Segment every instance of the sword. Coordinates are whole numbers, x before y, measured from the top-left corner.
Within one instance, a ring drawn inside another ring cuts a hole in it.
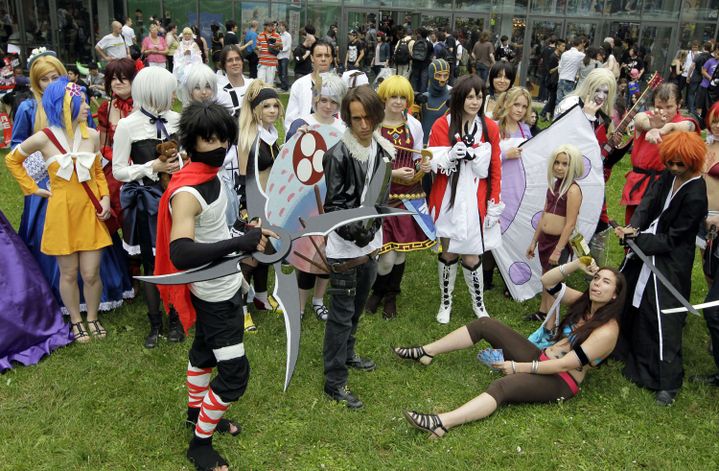
[[[716,300],[708,302],[702,303],[690,306],[697,310],[709,308],[719,306],[719,300]],[[669,314],[686,312],[689,310],[685,307],[679,307],[675,308],[663,309],[661,312],[665,314]]]
[[[651,260],[637,245],[631,237],[624,236],[624,244],[626,244],[650,270],[660,282],[669,292],[673,297],[681,303],[683,307],[681,312],[689,312],[698,316],[700,316],[699,312],[684,298],[658,268],[653,264]],[[620,227],[614,220],[609,220],[609,224],[614,228]]]

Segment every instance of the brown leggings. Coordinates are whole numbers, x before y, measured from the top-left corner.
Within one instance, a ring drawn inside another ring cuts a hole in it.
[[[561,398],[568,399],[574,395],[565,381],[557,374],[548,375],[520,373],[505,376],[491,383],[486,392],[496,400],[498,406],[508,403],[553,402]],[[490,343],[493,348],[502,348],[505,361],[530,362],[539,358],[541,351],[526,338],[502,323],[494,319],[485,317],[475,320],[466,326],[472,340],[475,344],[483,339]]]

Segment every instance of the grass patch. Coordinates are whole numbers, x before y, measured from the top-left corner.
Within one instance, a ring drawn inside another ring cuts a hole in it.
[[[485,420],[451,430],[443,440],[431,441],[405,424],[401,410],[442,411],[458,406],[481,392],[496,376],[475,359],[476,349],[439,357],[428,368],[395,359],[389,346],[426,343],[473,319],[466,287],[458,279],[453,316],[449,327],[434,322],[439,300],[436,260],[430,252],[411,254],[398,306],[400,315],[395,321],[384,321],[380,316],[364,315],[358,333],[358,352],[375,360],[379,369],[370,373],[350,373],[350,387],[367,404],[362,411],[351,411],[324,398],[321,349],[325,326],[308,309],[303,322],[301,353],[289,392],[282,393],[285,361],[285,335],[283,318],[272,314],[257,314],[258,334],[246,336],[247,354],[252,367],[249,389],[227,415],[240,420],[244,431],[237,438],[217,436],[216,446],[236,469],[330,469],[335,470],[418,469],[717,469],[719,410],[716,389],[687,383],[672,408],[658,408],[651,393],[637,388],[621,376],[621,364],[614,362],[590,374],[579,397],[558,404],[508,406]],[[37,469],[178,470],[191,468],[183,455],[191,433],[183,426],[186,398],[184,378],[189,340],[180,345],[163,342],[151,352],[141,347],[148,327],[141,298],[101,317],[110,334],[106,340],[62,348],[33,367],[17,367],[0,377],[0,469]],[[689,315],[684,340],[687,374],[710,373],[715,367],[706,350],[708,336],[702,319]],[[519,303],[505,299],[499,286],[486,295],[490,314],[527,334],[537,327],[520,319],[537,308],[537,300]],[[4,165],[0,165],[0,208],[17,228],[22,208],[20,192]],[[624,217],[618,202],[628,163],[627,158],[616,169],[607,191],[611,215],[619,221]],[[692,302],[703,300],[707,289],[698,265],[694,264]],[[610,261],[616,265],[621,261],[621,250],[612,235]],[[584,283],[575,277],[574,286]]]

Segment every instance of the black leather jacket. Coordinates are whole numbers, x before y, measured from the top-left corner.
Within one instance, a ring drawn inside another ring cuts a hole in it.
[[[327,190],[324,205],[325,212],[329,212],[359,207],[367,173],[368,162],[362,162],[353,156],[344,141],[346,137],[326,152],[323,158],[323,167]],[[344,239],[357,242],[359,238],[372,238],[382,224],[380,217],[369,226],[369,233],[365,229],[363,234],[358,234],[363,231],[364,222],[357,222],[342,226],[335,231]],[[391,155],[381,145],[377,145],[377,154],[374,160],[373,176],[377,171],[380,165],[386,165],[385,179],[389,181],[391,177]],[[385,205],[388,199],[389,184],[386,184],[387,192],[381,196],[379,201],[368,204]]]

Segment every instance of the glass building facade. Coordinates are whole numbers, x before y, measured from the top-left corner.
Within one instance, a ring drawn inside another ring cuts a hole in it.
[[[508,35],[526,67],[520,73],[523,81],[535,73],[538,45],[541,39],[552,34],[570,40],[577,35],[586,35],[596,47],[607,36],[624,39],[645,49],[648,69],[665,73],[678,48],[687,48],[692,40],[704,41],[717,37],[719,0],[272,0],[255,2],[234,0],[0,0],[0,15],[4,25],[3,45],[9,43],[20,50],[24,58],[33,47],[46,46],[57,51],[65,62],[86,62],[92,58],[96,41],[109,32],[109,25],[113,18],[136,17],[137,9],[143,13],[134,26],[138,32],[144,29],[144,19],[153,16],[170,19],[179,26],[199,23],[204,35],[209,38],[210,23],[236,19],[243,31],[251,20],[270,18],[286,21],[295,39],[301,26],[310,23],[316,27],[318,36],[322,38],[332,24],[338,24],[340,46],[344,45],[348,31],[370,21],[381,22],[387,18],[395,24],[402,24],[408,21],[414,26],[445,27],[451,30],[490,30],[495,36]]]

